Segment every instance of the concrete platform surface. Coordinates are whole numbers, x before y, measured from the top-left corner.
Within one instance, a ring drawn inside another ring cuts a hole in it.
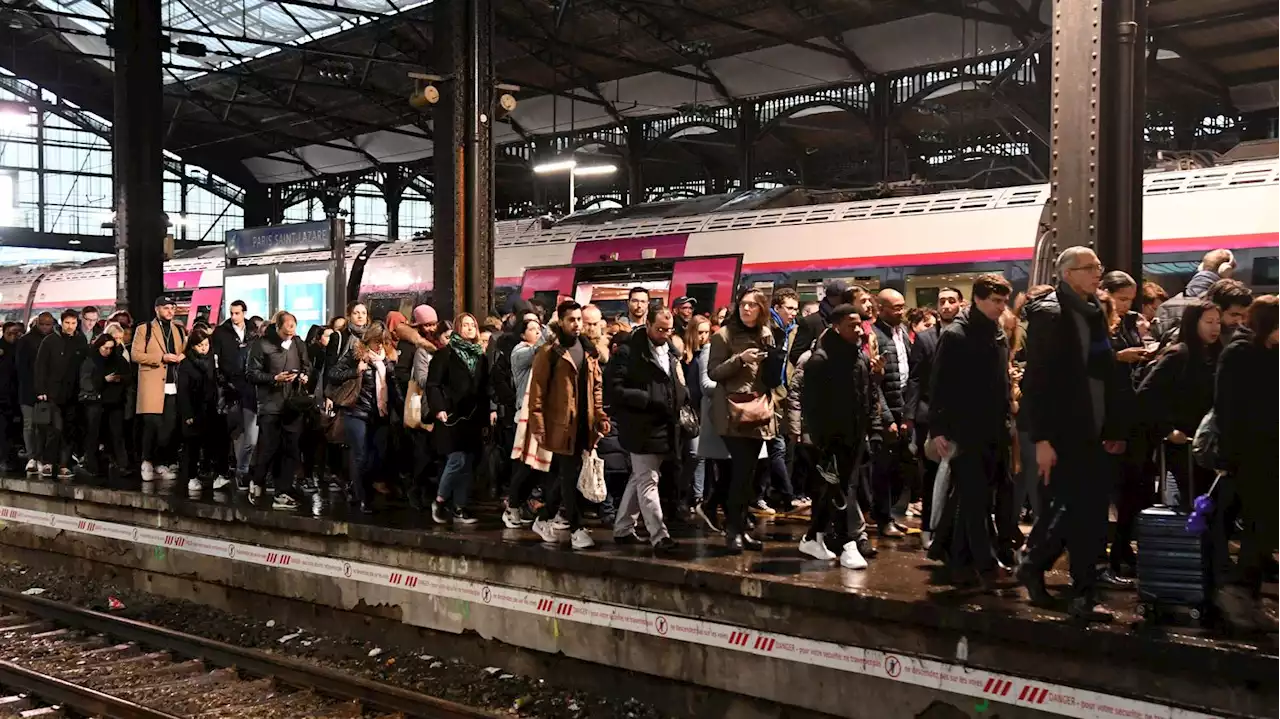
[[[241,494],[208,490],[189,498],[185,484],[89,486],[16,478],[0,480],[0,505],[23,505],[5,500],[25,496],[63,499],[80,516],[145,518],[146,525],[170,531],[192,529],[236,541],[255,536],[315,536],[322,547],[328,538],[490,562],[538,567],[554,576],[583,576],[659,589],[664,585],[733,598],[735,603],[709,601],[698,608],[665,606],[658,597],[654,609],[670,613],[726,619],[758,631],[750,641],[767,646],[789,639],[844,641],[901,652],[903,658],[938,656],[966,661],[970,645],[982,661],[1008,671],[1028,671],[1028,656],[1077,665],[1070,671],[1059,671],[1046,664],[1029,672],[1039,678],[1096,675],[1086,683],[1107,690],[1105,666],[1132,665],[1169,677],[1229,677],[1250,693],[1274,697],[1276,681],[1275,637],[1226,638],[1192,626],[1143,627],[1136,613],[1134,592],[1108,592],[1105,603],[1121,616],[1115,624],[1083,628],[1060,612],[1032,607],[1013,585],[993,593],[954,588],[938,575],[938,566],[924,558],[916,538],[877,541],[880,551],[867,571],[852,571],[801,556],[795,548],[804,523],[784,520],[762,523],[756,535],[766,541],[765,552],[730,556],[722,550],[721,539],[689,526],[672,529],[682,547],[671,557],[655,558],[647,547],[618,547],[607,529],[592,530],[598,547],[581,553],[542,544],[531,531],[504,529],[492,510],[473,528],[436,527],[427,515],[396,507],[369,516],[350,513],[344,503],[326,505],[320,518],[312,518],[309,505],[297,513],[252,507]],[[999,675],[974,695],[995,692],[998,700],[1012,700]],[[1055,571],[1050,579],[1050,590],[1066,585],[1065,572]],[[1253,700],[1223,702],[1224,708],[1258,706]],[[1043,702],[1035,686],[1011,687]],[[656,597],[653,588],[633,597],[635,605]],[[814,621],[786,622],[804,612]],[[1053,712],[1074,716],[1094,716],[1076,711]],[[728,633],[726,642],[749,641]],[[130,514],[105,508],[134,510]]]

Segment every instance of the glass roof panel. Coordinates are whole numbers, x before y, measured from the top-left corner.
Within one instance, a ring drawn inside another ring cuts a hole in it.
[[[429,4],[434,0],[162,0],[162,21],[167,33],[175,42],[175,48],[166,54],[166,63],[174,66],[165,69],[167,83],[186,80],[249,60],[268,56],[287,47],[317,40],[389,16]],[[114,0],[37,0],[47,9],[72,15],[67,21],[99,35],[105,35],[110,23]],[[178,41],[203,46],[203,56],[198,48],[191,47],[180,53],[176,45]]]

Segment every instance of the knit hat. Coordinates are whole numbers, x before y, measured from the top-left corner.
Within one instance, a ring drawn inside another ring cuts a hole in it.
[[[414,327],[438,322],[438,316],[435,310],[429,305],[423,304],[415,307],[412,312],[412,324]]]

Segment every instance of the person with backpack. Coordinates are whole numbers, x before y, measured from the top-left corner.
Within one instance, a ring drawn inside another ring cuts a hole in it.
[[[1205,254],[1197,270],[1182,292],[1162,303],[1155,312],[1155,323],[1161,335],[1166,335],[1180,325],[1181,316],[1185,308],[1197,300],[1206,299],[1211,287],[1221,279],[1231,278],[1236,268],[1236,262],[1232,251],[1227,249],[1215,249]]]
[[[34,361],[34,384],[38,414],[47,414],[46,422],[41,423],[40,460],[40,475],[49,478],[56,468],[59,479],[70,479],[72,475],[70,466],[72,446],[69,429],[76,403],[79,368],[86,342],[83,335],[78,330],[78,313],[74,310],[64,310],[61,319],[61,331],[49,333],[40,344]]]
[[[138,367],[137,414],[141,416],[142,426],[141,475],[144,482],[153,481],[158,477],[167,481],[176,480],[177,474],[172,465],[176,462],[176,453],[171,446],[178,416],[176,400],[178,366],[183,360],[187,337],[183,328],[175,319],[176,302],[171,296],[162,295],[155,300],[155,318],[134,331],[131,356]]]

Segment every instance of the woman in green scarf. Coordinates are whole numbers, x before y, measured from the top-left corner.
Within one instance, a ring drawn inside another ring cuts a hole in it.
[[[434,419],[433,438],[437,452],[447,458],[432,507],[432,518],[436,523],[473,524],[478,521],[466,510],[475,461],[483,446],[483,429],[496,421],[496,413],[491,410],[488,375],[488,362],[479,343],[479,323],[471,313],[462,313],[455,318],[454,331],[446,345],[433,356],[428,372],[426,394],[429,415]]]

